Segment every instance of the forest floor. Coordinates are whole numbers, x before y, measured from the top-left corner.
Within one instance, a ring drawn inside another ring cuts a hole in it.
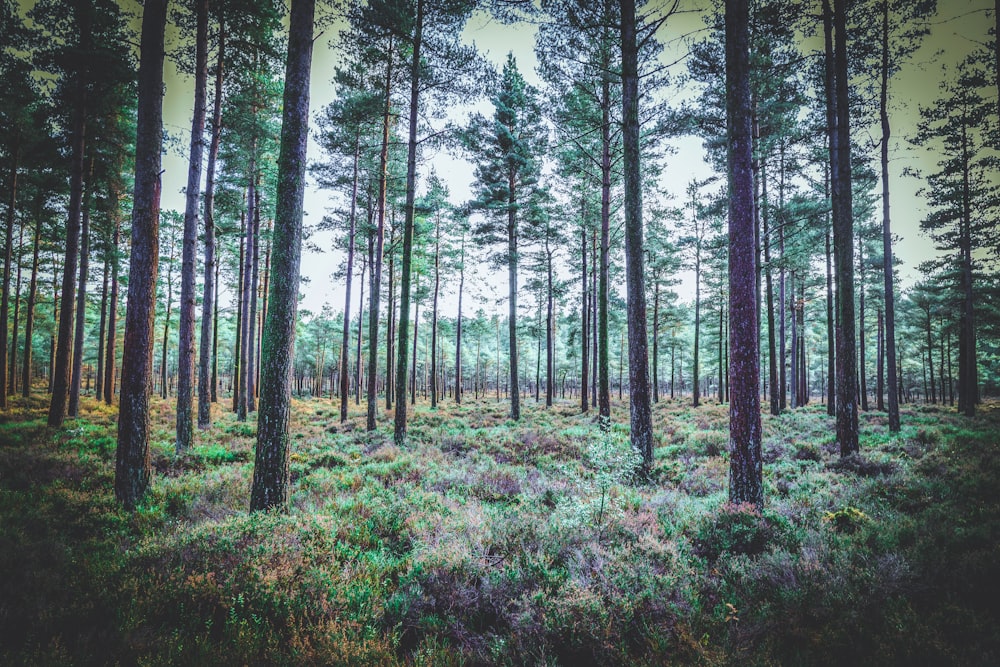
[[[285,514],[247,515],[255,426],[217,411],[214,428],[196,435],[197,446],[183,457],[173,455],[173,403],[154,400],[152,455],[155,474],[149,499],[132,515],[118,509],[113,496],[116,411],[84,398],[81,415],[57,431],[45,427],[46,402],[16,399],[0,419],[0,664],[242,664],[753,665],[758,664],[997,665],[1000,653],[1000,404],[986,404],[972,421],[934,406],[904,406],[902,434],[889,435],[884,413],[862,414],[861,458],[842,461],[835,448],[833,421],[819,404],[764,418],[766,510],[727,506],[727,406],[663,400],[654,409],[657,444],[653,483],[633,484],[624,426],[604,435],[570,402],[546,410],[529,400],[520,423],[508,421],[506,403],[484,401],[415,408],[405,449],[393,446],[388,415],[375,433],[365,434],[360,407],[343,426],[329,400],[295,401],[291,507]],[[613,421],[627,424],[627,407],[618,407]]]

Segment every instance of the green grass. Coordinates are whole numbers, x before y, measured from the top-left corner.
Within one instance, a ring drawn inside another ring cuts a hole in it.
[[[989,403],[973,421],[938,408],[904,409],[902,434],[889,434],[882,413],[862,414],[862,458],[840,462],[822,405],[764,418],[765,510],[727,506],[727,407],[665,401],[655,406],[656,458],[652,484],[635,485],[623,428],[602,437],[591,415],[578,415],[568,402],[548,412],[529,400],[517,425],[496,401],[415,408],[406,447],[393,446],[388,414],[372,435],[354,406],[346,426],[328,402],[304,401],[294,405],[291,502],[288,513],[247,515],[256,424],[239,424],[227,410],[181,458],[173,453],[171,404],[153,404],[152,491],[134,515],[120,511],[112,498],[116,412],[84,399],[82,416],[57,431],[45,427],[45,403],[15,401],[0,423],[0,664],[327,664],[800,665],[879,664],[987,665],[1000,663],[1000,408]],[[615,424],[627,423],[626,407],[615,405]]]

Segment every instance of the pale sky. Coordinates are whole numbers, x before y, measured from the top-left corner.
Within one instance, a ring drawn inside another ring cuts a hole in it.
[[[936,99],[942,74],[941,62],[956,62],[978,43],[990,39],[987,32],[992,19],[992,1],[939,0],[941,22],[934,26],[932,34],[892,84],[893,157],[891,162],[893,233],[901,238],[893,251],[902,263],[900,270],[903,287],[918,279],[916,265],[934,255],[932,243],[919,231],[919,223],[927,210],[915,193],[920,184],[914,179],[900,176],[904,166],[932,169],[936,158],[908,145],[905,140],[915,123],[918,104],[930,104]],[[529,82],[537,82],[533,45],[535,28],[527,25],[506,26],[477,14],[465,29],[464,40],[475,43],[491,62],[500,65],[511,50]],[[300,307],[318,313],[326,303],[339,312],[343,306],[343,284],[329,277],[341,259],[331,251],[319,253],[305,251],[302,262],[303,275],[310,281],[301,288],[305,297]],[[186,153],[190,129],[193,80],[178,75],[172,62],[167,62],[164,122],[168,131],[181,139]],[[682,138],[670,142],[678,151],[666,160],[664,182],[676,198],[682,197],[685,184],[693,177],[701,178],[711,172],[704,162],[700,139]],[[338,56],[329,46],[332,29],[317,39],[312,72],[311,113],[313,117],[334,98],[330,81]],[[471,195],[472,165],[441,152],[431,161],[437,173],[448,185],[453,203],[463,202]],[[163,207],[184,211],[182,190],[186,181],[186,158],[174,151],[164,157]],[[694,12],[669,20],[660,34],[664,40],[671,40],[665,60],[674,61],[683,51],[683,45],[677,38],[703,26],[699,13]],[[310,178],[305,197],[306,224],[319,222],[337,195],[318,189]],[[694,292],[691,277],[686,273],[679,291],[683,299],[690,299]],[[506,272],[486,282],[493,283],[499,296],[506,293]],[[328,249],[333,243],[328,233],[315,235],[311,241]],[[308,152],[313,161],[323,157],[313,141]],[[870,132],[877,139],[878,128],[854,128],[858,132]],[[688,0],[691,7],[708,4],[701,0]],[[445,315],[453,315],[454,306],[445,305]],[[492,303],[485,306],[487,313],[499,309]],[[474,311],[475,304],[469,305],[467,294],[466,313]],[[222,306],[227,306],[231,297],[222,295]],[[683,71],[684,63],[674,66],[675,73]],[[358,306],[355,292],[352,309]]]

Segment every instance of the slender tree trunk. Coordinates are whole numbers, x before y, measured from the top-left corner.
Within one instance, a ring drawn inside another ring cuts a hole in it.
[[[462,362],[462,326],[463,322],[462,311],[462,303],[464,287],[465,266],[464,262],[465,258],[465,236],[463,231],[460,249],[460,265],[459,269],[460,273],[458,295],[458,309],[456,321],[455,377],[454,400],[456,405],[461,403],[461,396],[463,392],[462,379],[463,381]]]
[[[245,312],[243,302],[245,291],[244,285],[246,278],[245,265],[246,251],[247,219],[245,209],[241,214],[240,241],[238,261],[239,269],[237,284],[236,304],[237,308],[234,352],[233,357],[233,377],[231,382],[233,389],[232,402],[232,411],[239,417],[241,397],[244,393],[241,386],[241,377],[245,366],[242,360],[243,350]]]
[[[417,384],[417,379],[416,375],[417,361],[419,314],[420,303],[418,299],[415,306],[414,325],[412,349],[412,355],[410,360],[411,366],[409,376],[409,381],[410,403],[414,406],[416,402]],[[399,393],[405,400],[406,390],[405,388]],[[417,279],[416,292],[419,288],[419,273]]]
[[[548,240],[546,240],[547,270],[547,295],[546,340],[546,407],[552,407],[554,399],[555,385],[555,340],[554,301],[553,292],[554,288],[553,265],[553,251],[548,246]]]
[[[198,366],[198,410],[197,425],[200,430],[208,429],[211,424],[211,403],[216,401],[216,379],[214,370],[217,350],[216,329],[218,324],[214,313],[217,309],[216,260],[216,237],[214,208],[216,163],[221,141],[221,118],[225,49],[225,24],[220,18],[219,27],[219,49],[215,72],[215,79],[211,137],[209,146],[204,204],[205,233],[204,240],[204,281]],[[207,8],[207,0],[201,0],[199,7],[203,2]]]
[[[119,252],[120,220],[116,206],[114,216],[111,251],[112,255],[111,268],[111,292],[108,310],[108,334],[105,361],[104,400],[107,405],[113,405],[115,383],[117,324],[117,316],[119,289]],[[113,194],[117,201],[117,193],[113,190]]]
[[[376,427],[377,407],[377,381],[378,323],[384,238],[388,171],[388,155],[391,115],[392,45],[390,41],[387,53],[386,73],[384,90],[385,102],[383,117],[383,132],[379,168],[378,221],[374,241],[374,253],[370,262],[369,349],[367,400],[367,431],[374,431]],[[402,388],[396,390],[405,391],[405,382]],[[388,368],[387,374],[392,371]]]
[[[759,163],[759,170],[761,185],[761,216],[763,228],[763,238],[762,242],[765,268],[766,302],[767,314],[766,318],[768,339],[768,360],[769,372],[768,377],[770,414],[779,415],[781,411],[778,388],[778,363],[775,330],[773,272],[771,261],[770,214],[767,202],[767,175],[766,160],[761,159]]]
[[[585,220],[581,227],[581,330],[580,334],[581,350],[581,383],[580,388],[581,412],[586,414],[589,410],[589,366],[590,362],[589,355],[590,341],[589,343],[590,321],[589,315],[590,309],[590,298],[588,290],[587,237],[587,230]],[[585,212],[585,200],[581,200],[582,204],[581,208]]]
[[[653,458],[653,443],[648,368],[648,346],[646,322],[645,277],[643,262],[643,236],[640,149],[638,49],[636,34],[635,0],[624,0],[622,4],[621,33],[622,41],[623,157],[625,197],[625,231],[628,345],[629,349],[629,388],[631,444],[642,458],[642,472],[647,478],[651,470]]]
[[[94,157],[91,156],[87,173],[82,208],[82,221],[80,237],[80,269],[76,297],[76,315],[74,323],[74,337],[67,415],[75,418],[79,412],[79,401],[82,378],[82,366],[86,318],[86,302],[89,267],[90,215],[90,206],[94,164]]]
[[[855,328],[853,249],[853,223],[851,181],[851,148],[850,144],[846,17],[846,0],[833,0],[833,62],[828,64],[827,89],[835,110],[835,125],[831,137],[832,165],[833,240],[839,315],[837,323],[837,439],[843,457],[858,452],[857,367],[857,350]],[[825,22],[830,23],[829,12],[824,11]],[[825,10],[829,0],[824,0]]]
[[[700,239],[696,250],[695,269],[695,299],[694,303],[695,309],[694,336],[693,359],[693,381],[692,404],[695,408],[700,405],[700,381],[701,377],[700,368],[700,312],[701,308],[700,291],[700,270],[701,258]]]
[[[259,331],[257,324],[258,308],[258,284],[260,271],[259,262],[260,230],[260,171],[256,175],[256,181],[254,189],[255,202],[252,229],[252,254],[249,279],[250,283],[250,291],[249,312],[247,316],[248,330],[246,355],[247,363],[246,399],[248,412],[256,412],[257,382],[256,362]]]
[[[288,500],[291,399],[291,374],[294,362],[295,330],[299,284],[304,191],[309,113],[309,89],[313,44],[314,0],[292,0],[283,104],[283,114],[278,169],[279,174],[274,231],[274,278],[270,284],[270,297],[264,325],[261,382],[261,397],[250,511],[256,511],[285,506]]]
[[[826,316],[827,350],[827,415],[836,416],[836,398],[835,383],[836,373],[835,322],[831,241],[831,225],[828,220],[825,232],[826,285]]]
[[[16,282],[14,293],[14,308],[12,324],[12,332],[10,346],[10,357],[8,363],[8,372],[7,382],[9,395],[14,395],[17,389],[16,383],[17,377],[17,352],[19,317],[19,308],[21,297],[22,270],[24,250],[24,224],[19,226],[18,256]],[[0,377],[0,383],[4,379]]]
[[[652,350],[652,377],[653,403],[659,403],[659,376],[658,369],[659,347],[659,300],[660,282],[654,279],[654,304],[652,322],[653,331]]]
[[[132,239],[126,319],[116,461],[115,488],[116,499],[129,511],[134,510],[148,488],[151,471],[149,449],[151,368],[156,279],[158,258],[158,235],[162,138],[162,104],[164,39],[167,0],[146,0],[143,11],[139,74],[135,185],[133,201]]]
[[[192,120],[182,248],[182,259],[178,338],[178,364],[175,450],[180,455],[192,446],[194,427],[193,402],[195,345],[194,340],[196,299],[195,289],[196,258],[198,238],[198,209],[204,147],[204,132],[207,101],[207,45],[208,0],[197,0],[195,7],[196,18],[194,104]]]
[[[507,211],[509,302],[508,320],[510,396],[511,403],[510,416],[513,420],[520,420],[520,397],[517,334],[517,289],[518,239],[516,219],[516,199],[513,169],[508,175],[508,191],[509,195]]]
[[[238,385],[237,420],[246,422],[249,410],[248,394],[249,390],[249,363],[251,344],[251,329],[252,315],[250,310],[251,288],[251,275],[253,271],[253,247],[255,236],[253,232],[256,197],[254,172],[256,168],[252,157],[248,174],[247,207],[242,259],[241,301],[240,314],[238,369]],[[253,146],[251,152],[256,150]]]
[[[884,399],[885,385],[885,349],[884,326],[884,317],[882,309],[880,307],[877,311],[877,363],[876,396],[876,409],[880,411],[885,411],[885,403]]]
[[[789,309],[791,324],[791,347],[790,366],[791,388],[791,408],[800,407],[798,392],[798,328],[798,322],[796,309],[795,282],[795,272],[791,271],[789,281]]]
[[[962,301],[959,325],[959,412],[970,418],[974,416],[978,399],[978,382],[973,281],[972,240],[971,234],[972,212],[970,177],[970,140],[968,136],[968,124],[963,117],[962,134],[962,213],[959,232],[959,248],[961,253],[960,270],[962,294]]]
[[[752,146],[750,115],[749,54],[749,14],[747,0],[726,0],[726,71],[729,187],[729,283],[730,297],[729,330],[731,355],[730,376],[730,453],[729,498],[731,503],[750,503],[760,510],[763,506],[759,378],[759,327],[757,315],[756,256],[754,241]]]
[[[858,297],[858,347],[859,389],[861,410],[865,411],[869,410],[867,390],[867,364],[865,314],[865,298],[864,251],[862,246],[859,250],[859,268],[858,272],[860,287]]]
[[[598,407],[598,374],[598,317],[597,294],[598,290],[597,265],[597,229],[591,231],[591,249],[590,314],[589,318],[591,329],[590,333],[591,355],[591,371],[590,375],[591,385],[591,403],[594,407]]]
[[[97,368],[95,386],[95,397],[99,402],[103,396],[105,338],[107,331],[107,310],[108,292],[110,268],[110,259],[105,252],[103,268],[98,342],[97,347]]]
[[[66,232],[66,249],[61,290],[61,300],[58,321],[58,333],[53,370],[52,393],[48,418],[48,426],[61,427],[66,415],[66,406],[69,390],[71,363],[71,337],[73,330],[74,281],[77,275],[83,193],[87,93],[87,82],[80,76],[76,82],[78,101],[72,119],[71,142],[70,196]],[[80,26],[82,47],[86,48],[90,41],[88,24]],[[0,327],[0,336],[5,337],[6,327]],[[0,340],[0,350],[6,349],[5,340]],[[9,284],[5,278],[4,285]]]
[[[4,258],[2,288],[0,296],[0,409],[7,409],[7,387],[6,383],[8,359],[8,346],[9,292],[12,256],[13,232],[15,218],[20,149],[19,142],[15,140],[14,148],[11,158],[12,165],[10,179],[10,187],[4,237]],[[67,254],[70,249],[67,243]]]
[[[212,327],[211,381],[211,403],[218,403],[218,396],[217,392],[219,383],[218,376],[218,352],[219,348],[218,341],[219,313],[219,274],[220,264],[219,257],[215,256],[214,281],[214,291],[213,304]]]
[[[363,359],[362,361],[364,296],[365,278],[368,265],[365,255],[362,255],[362,268],[360,276],[360,290],[358,310],[357,346],[356,357],[355,388],[355,399],[356,405],[360,405],[362,381]],[[371,249],[372,245],[371,240],[369,236],[369,254],[372,253]],[[369,215],[369,224],[371,221],[371,215]]]
[[[609,280],[610,258],[610,183],[611,166],[610,145],[610,76],[609,67],[604,67],[602,77],[601,107],[602,111],[601,132],[602,151],[601,164],[602,183],[601,192],[601,237],[597,303],[597,361],[599,421],[603,430],[610,427],[609,331]]]
[[[882,0],[882,47],[880,77],[880,97],[879,110],[882,135],[880,142],[882,193],[882,203],[883,279],[885,318],[885,340],[883,347],[887,363],[888,383],[888,419],[890,432],[900,432],[899,397],[894,379],[897,373],[897,364],[895,342],[895,304],[892,241],[890,217],[889,176],[888,172],[890,128],[888,108],[889,50],[889,0]],[[999,7],[1000,0],[996,0]],[[881,402],[881,390],[879,396]]]
[[[340,422],[345,424],[348,414],[348,406],[350,383],[350,358],[349,354],[350,342],[350,329],[351,321],[350,312],[355,246],[357,202],[361,140],[360,133],[355,136],[355,150],[353,160],[353,169],[349,225],[345,290],[345,299],[343,323],[340,365]]]
[[[23,397],[29,397],[31,390],[31,372],[34,313],[37,294],[37,282],[39,262],[39,256],[41,221],[36,214],[33,244],[31,276],[29,282],[29,288],[26,306],[25,321],[25,343],[22,373],[22,384],[21,388]],[[35,201],[41,201],[40,195]]]

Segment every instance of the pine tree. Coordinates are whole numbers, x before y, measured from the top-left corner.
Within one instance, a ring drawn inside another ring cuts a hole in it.
[[[536,91],[524,81],[512,54],[508,54],[496,91],[491,98],[495,112],[490,120],[478,114],[474,115],[462,138],[463,144],[475,163],[475,206],[485,213],[485,221],[476,228],[475,233],[485,244],[507,243],[505,249],[493,256],[497,262],[506,264],[508,271],[508,329],[511,418],[520,419],[520,392],[517,338],[517,314],[519,218],[538,183],[540,164],[547,142],[546,130],[542,124]]]

